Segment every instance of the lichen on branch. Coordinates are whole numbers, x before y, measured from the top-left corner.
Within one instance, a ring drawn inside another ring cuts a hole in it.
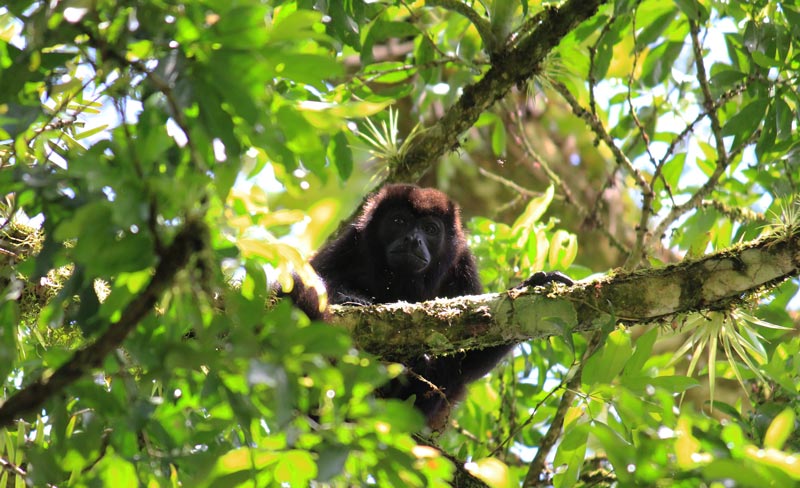
[[[364,307],[333,306],[333,323],[350,331],[357,345],[384,358],[398,361],[425,353],[438,354],[519,342],[577,331],[595,330],[612,319],[627,325],[665,322],[680,315],[711,310],[722,310],[741,303],[754,294],[778,285],[789,277],[800,275],[800,232],[790,236],[774,235],[694,260],[689,260],[662,268],[618,273],[596,280],[579,283],[569,289],[560,284],[553,288],[488,294],[436,300],[416,304],[402,303]]]

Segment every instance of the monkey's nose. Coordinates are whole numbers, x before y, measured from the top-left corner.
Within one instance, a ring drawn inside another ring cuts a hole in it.
[[[422,240],[418,233],[414,232],[415,233],[408,234],[405,238],[405,242],[415,248],[419,248],[422,244]]]

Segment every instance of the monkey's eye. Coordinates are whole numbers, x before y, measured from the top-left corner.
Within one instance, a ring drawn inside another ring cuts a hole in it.
[[[399,225],[405,225],[407,221],[405,217],[401,215],[398,214],[393,216],[391,220],[394,224]]]
[[[422,230],[427,234],[432,236],[434,235],[438,235],[440,231],[440,227],[435,223],[431,222],[429,222],[422,225]]]

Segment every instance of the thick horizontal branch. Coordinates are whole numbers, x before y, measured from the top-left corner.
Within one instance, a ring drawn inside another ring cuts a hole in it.
[[[800,232],[791,237],[768,237],[698,259],[656,269],[614,274],[598,280],[577,284],[569,289],[560,284],[545,293],[541,289],[488,294],[430,301],[416,304],[402,303],[364,307],[333,307],[334,323],[349,330],[358,346],[384,358],[397,361],[425,353],[443,353],[513,343],[576,331],[593,330],[613,320],[627,324],[648,323],[667,320],[679,314],[724,309],[765,288],[775,286],[786,279],[800,274]]]

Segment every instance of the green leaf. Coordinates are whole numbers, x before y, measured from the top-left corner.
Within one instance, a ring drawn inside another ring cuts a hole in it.
[[[334,57],[315,54],[309,54],[290,52],[276,51],[270,52],[263,55],[274,67],[275,76],[288,79],[294,82],[307,84],[321,90],[326,89],[326,84],[329,80],[337,78],[343,74],[343,65]]]
[[[235,473],[248,472],[252,469],[262,470],[274,465],[280,458],[280,454],[278,453],[244,447],[238,449],[232,450],[217,458],[216,463],[209,478],[210,481],[223,479],[224,476]],[[219,482],[212,482],[207,486],[222,486]]]
[[[22,133],[42,114],[42,110],[39,105],[31,106],[21,105],[17,103],[7,103],[0,115],[0,128],[6,132],[10,138],[16,139]],[[8,72],[3,75],[8,76]]]
[[[102,124],[94,128],[87,130],[75,135],[75,139],[78,140],[92,136],[101,132],[108,128],[108,124]]]
[[[781,4],[781,10],[787,21],[790,26],[796,31],[800,25],[800,10],[798,10],[796,6],[789,5],[786,1]]]
[[[676,8],[672,5],[665,2],[656,5],[659,11],[666,8],[666,12],[660,13],[656,19],[637,19],[637,25],[640,21],[645,27],[636,37],[637,49],[643,49],[656,41],[676,18]],[[637,14],[642,12],[641,6]]]
[[[559,228],[554,232],[553,237],[550,243],[549,248],[548,264],[551,269],[567,269],[572,263],[577,256],[578,249],[577,236]]]
[[[724,136],[734,136],[734,141],[732,147],[737,147],[751,136],[759,127],[762,123],[770,100],[763,98],[758,98],[739,110],[723,125],[722,130]]]
[[[335,134],[331,140],[328,150],[328,156],[334,163],[339,175],[340,180],[345,181],[351,176],[353,169],[353,154],[344,132],[340,131]]]
[[[411,23],[394,21],[378,20],[368,26],[361,53],[361,60],[363,65],[368,65],[372,63],[373,59],[373,48],[375,44],[392,38],[402,38],[419,35],[419,31],[417,27]]]
[[[290,107],[284,106],[277,113],[282,130],[286,137],[285,145],[287,149],[300,156],[304,166],[317,175],[321,175],[323,171],[325,163],[325,151],[315,130],[303,115]]]
[[[658,336],[658,328],[653,327],[636,339],[634,351],[630,358],[624,366],[623,376],[635,376],[640,375],[643,371],[644,366],[647,360],[651,357],[653,346]]]
[[[673,193],[678,187],[681,175],[682,177],[686,159],[686,153],[683,152],[676,155],[666,162],[662,168],[662,174]]]
[[[678,240],[678,244],[684,249],[687,249],[693,255],[702,255],[705,251],[707,246],[710,241],[710,231],[716,222],[717,214],[714,210],[700,210],[693,215],[687,220],[682,229],[682,234]]]
[[[415,74],[417,70],[413,65],[409,65],[405,63],[397,61],[384,61],[367,65],[364,69],[364,75],[370,81],[380,83],[386,83],[390,84],[403,82]]]
[[[574,486],[580,478],[581,473],[587,448],[587,444],[590,428],[589,424],[581,424],[567,429],[561,442],[559,443],[553,463],[556,473],[553,480],[553,485],[557,488],[564,488]],[[562,467],[566,469],[559,469]]]
[[[328,33],[341,40],[345,43],[353,47],[357,51],[361,49],[361,43],[359,35],[360,25],[345,9],[345,2],[330,2],[328,6],[327,14],[331,16],[331,22],[326,23]]]
[[[297,329],[294,333],[292,338],[298,345],[302,346],[303,352],[307,353],[329,355],[333,356],[338,355],[343,355],[349,350],[350,344],[349,337],[342,329],[338,329],[327,324],[317,323],[313,323],[307,326]]]
[[[505,155],[506,151],[506,138],[507,138],[505,126],[502,120],[498,120],[493,126],[491,141],[491,144],[493,152],[496,156],[501,157]]]
[[[6,378],[13,368],[18,354],[19,346],[17,343],[17,325],[19,322],[19,312],[14,294],[10,294],[7,288],[6,295],[0,302],[0,375]],[[0,443],[0,455],[4,452]]]
[[[135,466],[129,461],[114,454],[114,449],[110,447],[99,457],[100,461],[94,465],[86,478],[89,480],[96,480],[102,486],[113,486],[121,488],[135,488],[139,486],[139,481]]]
[[[599,79],[603,79],[606,75],[612,59],[615,39],[612,39],[611,35],[607,33],[602,39],[598,46],[595,57],[593,66],[592,75]]]
[[[420,74],[425,83],[430,84],[434,83],[438,78],[437,74],[439,70],[432,67],[422,68],[427,64],[432,63],[436,58],[436,52],[433,44],[427,36],[419,36],[414,54],[415,58],[415,64],[420,67]]]
[[[746,79],[747,75],[738,70],[730,69],[726,67],[726,68],[713,73],[709,80],[709,85],[714,94],[720,94],[729,89],[738,83],[742,82]]]
[[[588,359],[583,371],[582,382],[589,388],[598,385],[610,384],[616,378],[632,355],[633,351],[628,333],[621,330],[615,330],[609,334],[605,343],[600,350]]]
[[[554,194],[554,186],[550,185],[542,195],[531,200],[526,207],[525,211],[517,218],[512,227],[514,232],[516,232],[524,228],[531,228],[536,223],[537,223],[544,214],[552,201]]]
[[[782,92],[780,97],[773,101],[776,107],[777,119],[777,137],[779,140],[788,139],[793,135],[793,126],[794,112],[784,98],[788,94]]]
[[[671,393],[680,393],[688,389],[696,387],[700,385],[699,381],[691,377],[675,375],[676,376],[658,376],[654,377],[646,376],[624,376],[620,383],[622,385],[634,392],[638,393],[642,393],[646,391],[648,387],[654,387],[661,388]]]
[[[764,68],[768,69],[772,67],[781,67],[781,63],[778,61],[764,54],[759,51],[755,51],[751,53],[753,61],[758,65]]]
[[[527,256],[532,266],[532,271],[540,271],[545,269],[545,263],[549,255],[549,246],[550,244],[545,233],[540,231],[534,231],[529,233],[526,247],[525,247]]]
[[[322,13],[312,10],[299,9],[284,16],[277,16],[276,21],[269,33],[269,40],[270,44],[283,43],[287,41],[305,41],[311,39],[326,42],[330,42],[328,36],[314,28],[322,23]],[[267,15],[259,17],[259,22],[263,22]],[[264,29],[260,25],[258,29]]]
[[[646,86],[655,86],[665,81],[671,73],[672,69],[684,46],[684,42],[665,42],[655,48],[648,54],[643,63],[641,79],[645,82]]]
[[[264,21],[270,14],[267,5],[251,4],[233,4],[224,14],[219,16],[219,21],[211,26],[213,40],[229,49],[251,49],[262,46],[267,42],[268,38],[275,36],[276,26],[271,30],[265,29]],[[190,38],[199,38],[201,34],[184,25],[181,30],[182,34]]]
[[[343,471],[346,462],[350,454],[350,449],[343,445],[337,445],[335,446],[326,446],[317,450],[317,466],[318,472],[317,479],[322,482],[326,482]]]
[[[764,439],[764,448],[782,449],[787,440],[795,429],[796,414],[792,408],[786,408],[773,419],[766,432]]]
[[[635,459],[635,453],[633,447],[627,442],[623,438],[607,425],[598,421],[594,421],[591,432],[605,451],[620,481],[627,484],[631,484],[632,476],[627,470],[628,465]]]
[[[309,481],[313,480],[317,474],[317,466],[312,457],[310,452],[301,450],[291,450],[281,455],[276,464],[274,474],[276,480],[280,483],[285,483],[291,486],[308,486]]]
[[[696,0],[675,0],[675,2],[683,13],[691,20],[696,21],[700,21],[707,17],[707,14],[704,9],[702,5]]]
[[[753,487],[768,486],[775,483],[776,480],[767,478],[755,469],[746,469],[741,460],[735,459],[723,459],[715,459],[707,465],[701,468],[703,475],[711,479],[726,479],[736,483],[736,486],[746,486]]]

